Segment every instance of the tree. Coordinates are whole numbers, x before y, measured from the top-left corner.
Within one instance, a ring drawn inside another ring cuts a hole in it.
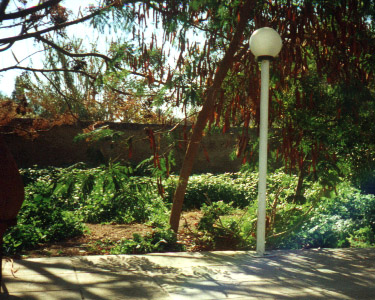
[[[0,5],[0,20],[1,24],[5,24],[3,28],[18,30],[19,34],[17,35],[0,39],[1,48],[0,51],[4,51],[10,49],[18,41],[31,38],[37,38],[44,34],[55,32],[63,36],[64,32],[64,28],[89,20],[98,15],[110,7],[116,4],[110,0],[107,6],[101,6],[104,4],[100,1],[98,2],[99,6],[89,6],[88,13],[84,16],[78,17],[73,20],[69,20],[69,13],[66,8],[60,5],[61,0],[46,0],[34,6],[26,7],[28,1],[17,1],[20,5],[15,12],[6,12],[10,7],[10,0],[3,0]]]
[[[98,6],[91,6],[83,12],[75,16],[64,7],[60,5],[61,0],[55,0],[41,1],[34,6],[26,7],[28,1],[15,1],[19,5],[14,12],[8,12],[13,7],[8,0],[3,0],[0,6],[0,22],[2,31],[11,33],[20,32],[16,35],[0,39],[0,52],[11,50],[19,41],[27,39],[33,39],[40,43],[44,44],[46,48],[53,48],[57,50],[61,58],[66,60],[66,57],[74,57],[76,63],[79,63],[79,58],[84,57],[98,57],[104,60],[109,58],[98,53],[70,53],[68,48],[64,49],[59,47],[51,41],[52,34],[62,37],[66,37],[65,28],[87,21],[116,6],[116,1],[106,1],[106,6],[103,1],[98,1]],[[13,69],[38,72],[43,74],[53,72],[65,72],[66,75],[71,72],[78,73],[82,72],[81,68],[77,68],[77,64],[64,65],[63,68],[51,70],[45,69],[38,70],[34,68],[22,66],[22,61],[20,61],[14,56],[16,64],[0,70],[1,73]],[[19,108],[26,107],[26,93],[27,73],[16,79],[16,89],[13,94],[13,100],[19,104]]]
[[[125,92],[126,88],[122,78],[121,74],[106,73],[103,69],[103,61],[95,57],[90,57],[76,61],[67,61],[64,56],[54,49],[47,49],[45,56],[44,69],[57,69],[70,64],[79,64],[74,69],[80,69],[82,73],[65,72],[45,73],[40,74],[34,73],[33,76],[27,75],[23,76],[23,85],[25,90],[25,94],[30,102],[34,106],[38,116],[49,119],[54,118],[59,115],[65,114],[69,114],[78,120],[85,121],[115,121],[141,123],[156,122],[157,115],[153,110],[151,104],[147,97],[140,96],[138,97],[129,92]],[[80,40],[73,42],[69,39],[64,39],[62,47],[69,45],[74,48],[74,53],[82,52],[82,41]],[[94,50],[90,52],[98,52]]]
[[[372,104],[374,76],[374,2],[369,0],[343,0],[335,2],[323,0],[278,1],[249,0],[234,1],[170,0],[166,1],[110,1],[108,5],[92,11],[92,25],[100,30],[109,25],[121,24],[121,28],[127,32],[126,39],[113,42],[107,55],[95,53],[81,53],[79,49],[69,52],[63,39],[54,41],[42,35],[46,32],[40,29],[39,34],[22,33],[24,38],[33,37],[65,56],[68,62],[40,72],[67,72],[77,59],[93,57],[103,60],[105,68],[100,74],[87,73],[95,88],[105,85],[112,91],[119,86],[124,99],[145,99],[155,106],[177,107],[186,110],[190,105],[200,110],[192,131],[174,198],[170,221],[173,230],[177,231],[185,192],[203,132],[207,125],[221,127],[224,132],[231,126],[243,125],[243,132],[239,140],[238,155],[248,159],[252,152],[252,144],[247,133],[250,127],[259,124],[259,68],[248,48],[248,39],[252,31],[259,27],[268,26],[277,30],[282,36],[284,43],[280,57],[273,62],[270,121],[277,130],[274,139],[279,141],[275,150],[289,169],[300,173],[301,182],[311,169],[330,173],[337,164],[337,155],[344,159],[349,155],[358,157],[358,150],[349,152],[349,148],[362,149],[366,143],[374,144],[369,138],[373,132],[370,114],[364,108]],[[162,40],[154,32],[149,39],[144,33],[150,21],[161,28]],[[171,48],[176,54],[176,61],[169,62]],[[357,100],[350,106],[349,90]],[[59,30],[59,24],[69,24],[66,20],[55,25],[53,30]],[[86,73],[83,69],[69,71],[79,74]],[[364,139],[357,134],[362,130],[367,133]],[[350,146],[354,132],[356,137],[355,145]],[[45,17],[56,13],[49,10]],[[50,4],[56,1],[47,1],[42,5]],[[1,39],[2,44],[11,40]],[[356,125],[349,126],[350,121]]]
[[[72,13],[60,5],[58,1],[48,1],[37,7],[21,10],[17,13],[4,13],[9,3],[4,3],[2,21],[14,20],[13,24],[2,27],[5,28],[24,28],[18,36],[0,39],[4,46],[0,51],[10,50],[14,42],[28,38],[33,38],[44,46],[45,60],[44,68],[38,69],[24,65],[14,56],[18,64],[0,70],[4,72],[13,69],[19,69],[34,73],[34,80],[28,75],[23,76],[23,84],[27,95],[32,102],[39,105],[46,116],[68,113],[81,120],[112,120],[135,121],[143,120],[149,122],[160,118],[153,108],[153,101],[160,96],[156,90],[162,89],[164,71],[165,55],[161,53],[161,48],[156,46],[156,37],[152,37],[151,45],[146,44],[143,32],[143,24],[138,25],[138,33],[134,32],[136,27],[133,21],[136,17],[141,24],[150,6],[141,3],[136,5],[137,1],[119,1],[98,1],[97,6],[91,6],[84,11],[89,13],[70,22]],[[63,30],[67,27],[90,19],[93,27],[102,32],[106,26],[117,28],[128,33],[133,31],[133,39],[138,39],[138,44],[121,40],[112,43],[106,55],[99,53],[94,43],[92,51],[85,51],[81,40],[71,40]],[[156,79],[156,71],[161,72],[160,79]],[[163,101],[162,105],[169,96],[163,93]],[[29,34],[30,27],[36,29]]]
[[[21,177],[13,157],[2,138],[0,135],[0,155],[2,159],[0,166],[0,241],[0,285],[2,282],[2,253],[3,235],[8,227],[16,225],[17,222],[16,217],[24,200],[24,189]]]
[[[271,121],[278,127],[282,134],[279,150],[292,170],[299,167],[301,180],[310,165],[316,170],[318,159],[324,156],[329,163],[335,160],[335,151],[346,149],[341,155],[348,154],[349,144],[337,139],[344,132],[350,136],[354,132],[342,126],[335,127],[335,131],[328,135],[327,139],[322,138],[322,132],[330,124],[330,129],[339,124],[347,126],[353,116],[357,115],[355,124],[361,124],[357,129],[357,134],[366,123],[368,135],[373,134],[373,126],[369,127],[368,118],[363,124],[359,116],[366,104],[373,103],[374,95],[368,88],[374,83],[374,66],[371,62],[375,44],[373,27],[374,5],[373,1],[349,1],[337,3],[326,1],[298,1],[294,3],[290,1],[260,2],[253,7],[251,24],[256,27],[269,26],[279,31],[284,41],[284,46],[279,59],[274,62],[273,67],[275,73],[272,97],[275,101],[271,113]],[[246,132],[251,119],[257,124],[259,120],[259,101],[256,96],[259,94],[258,69],[249,52],[237,57],[230,53],[231,42],[222,62],[230,56],[234,62],[224,65],[219,65],[211,86],[206,94],[206,98],[194,129],[184,161],[174,199],[171,216],[171,225],[173,230],[177,232],[184,195],[199,141],[207,122],[214,123],[215,115],[224,117],[224,130],[228,127],[230,117],[233,123],[240,118],[244,125],[244,133],[240,142],[240,149],[246,149],[248,142]],[[355,106],[346,107],[348,96],[336,102],[335,109],[327,110],[315,109],[322,108],[333,99],[328,95],[322,99],[323,93],[318,89],[336,89],[337,93],[343,95],[338,86],[349,88],[354,95],[357,91],[356,85],[360,84],[363,96],[358,95]],[[240,5],[235,12],[240,11],[240,17],[233,31],[242,35],[241,19],[244,9]],[[219,91],[225,89],[223,98],[219,100],[212,96],[214,90]],[[221,78],[227,76],[227,70],[232,80],[223,87]],[[332,163],[322,168],[328,173],[332,172]],[[343,110],[346,110],[348,119],[341,121]],[[313,86],[311,80],[316,74],[319,79]],[[308,123],[309,116],[319,128],[314,128],[314,123]],[[361,139],[357,139],[356,143],[365,145]],[[290,101],[283,101],[288,93]],[[230,92],[229,97],[225,97],[226,92]],[[233,13],[232,22],[237,14]],[[325,100],[320,106],[319,100]],[[337,112],[336,116],[332,116],[332,112]],[[225,113],[222,109],[226,105]]]

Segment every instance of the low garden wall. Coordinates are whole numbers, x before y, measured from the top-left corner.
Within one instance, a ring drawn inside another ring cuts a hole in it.
[[[154,132],[171,130],[173,128],[167,126],[143,124],[115,123],[105,123],[104,125],[112,129],[124,132],[123,139],[132,139],[132,150],[130,154],[127,145],[106,142],[96,145],[89,145],[86,141],[73,142],[74,137],[83,131],[90,123],[83,123],[79,124],[55,126],[45,131],[40,131],[36,138],[25,137],[9,133],[5,135],[5,139],[19,167],[30,167],[34,165],[44,166],[65,166],[80,162],[97,165],[111,159],[119,159],[128,161],[134,165],[153,155],[153,150],[150,145],[147,133],[150,129]],[[238,171],[241,164],[242,158],[231,159],[230,155],[235,148],[239,136],[241,132],[234,130],[224,134],[220,132],[206,134],[203,139],[201,147],[194,168],[194,172],[227,172]],[[176,165],[173,169],[178,170],[181,165],[186,148],[183,132],[183,127],[181,126],[171,132],[168,139],[160,138],[160,153],[166,150],[171,141],[176,141],[174,148]],[[20,124],[30,122],[30,120],[18,120]],[[158,139],[157,133],[154,138]]]

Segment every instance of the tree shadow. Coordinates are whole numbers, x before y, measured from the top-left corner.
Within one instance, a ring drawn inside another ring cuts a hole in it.
[[[77,292],[81,299],[172,299],[185,299],[204,296],[208,299],[222,299],[236,297],[258,297],[264,299],[371,299],[375,293],[375,249],[311,249],[294,251],[273,251],[266,257],[257,258],[250,252],[235,253],[225,252],[211,252],[196,254],[169,254],[101,256],[66,258],[58,260],[17,260],[17,265],[27,271],[22,274],[16,273],[17,278],[4,278],[4,291],[12,280],[26,286],[31,277],[41,276],[49,279],[40,286],[40,292],[45,292],[57,287],[62,291],[68,290]],[[24,299],[10,288],[9,292],[1,294],[0,299]],[[38,299],[33,297],[37,290],[27,293],[27,299]],[[182,259],[184,264],[180,264],[178,259]],[[76,275],[76,281],[71,277]]]
[[[318,293],[322,297],[328,294],[330,298],[345,299],[373,299],[375,292],[375,253],[374,249],[312,249],[308,250],[284,251],[271,251],[272,255],[261,258],[250,257],[247,259],[227,261],[233,263],[233,273],[236,269],[239,273],[256,276],[267,282],[275,283],[275,287],[286,288],[284,293],[290,293],[290,295],[284,295],[280,298],[299,298],[298,294]],[[267,290],[256,292],[257,296],[264,297],[271,296]],[[208,256],[213,257],[218,260],[222,259],[220,254],[209,253]]]
[[[80,259],[66,259],[65,262],[49,263],[45,258],[43,261],[33,260],[21,260],[17,261],[17,267],[27,271],[23,274],[15,273],[15,277],[9,276],[4,276],[3,284],[4,292],[0,295],[0,299],[24,299],[26,294],[28,299],[40,299],[40,293],[44,293],[58,290],[63,292],[65,291],[76,292],[80,299],[123,299],[150,299],[155,296],[161,299],[166,295],[161,288],[159,288],[152,278],[140,271],[148,262],[143,259],[132,259],[123,263],[110,257],[107,259],[101,259],[96,263],[84,258]],[[30,279],[34,285],[30,290],[21,291],[19,287],[31,285]],[[66,299],[72,300],[71,296],[62,296],[58,299]],[[12,290],[15,281],[18,286],[17,290]],[[79,262],[78,267],[74,265]]]

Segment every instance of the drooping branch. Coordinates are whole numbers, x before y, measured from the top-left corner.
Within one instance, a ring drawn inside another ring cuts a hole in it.
[[[22,59],[18,61],[19,60],[15,60],[17,61],[17,65],[19,65],[24,61],[36,54],[47,50],[49,49],[41,49],[43,50],[38,50],[32,53],[31,53]]]
[[[97,57],[103,59],[107,65],[111,60],[111,58],[103,54],[99,53],[89,52],[91,53],[72,53],[64,49],[51,41],[39,36],[35,38],[46,44],[65,55],[71,57],[86,57],[90,56],[93,57]],[[29,68],[25,67],[15,66],[1,69],[0,68],[0,72],[2,72],[13,69],[20,69],[30,71],[42,72],[67,71],[75,73],[80,73],[89,77],[93,79],[97,79],[95,77],[85,72],[79,70],[57,69],[46,70]],[[130,74],[148,79],[148,75],[133,71],[126,71]],[[167,84],[160,80],[154,79],[154,82],[161,84]],[[130,94],[116,90],[118,92],[125,95],[130,95]],[[118,69],[124,70],[122,67]]]
[[[91,53],[72,53],[66,50],[49,40],[44,38],[41,36],[37,36],[36,39],[50,46],[56,50],[70,57],[89,57],[87,56],[97,57],[103,59],[108,67],[108,64],[111,60],[111,58],[103,54],[99,53],[89,52]],[[148,78],[148,77],[147,73],[146,75],[138,72],[132,71],[127,70],[128,73],[134,75],[141,77]],[[161,84],[165,84],[166,83],[162,81],[154,78],[154,82]],[[124,69],[119,67],[119,69],[123,70]],[[119,93],[124,94],[124,91]]]

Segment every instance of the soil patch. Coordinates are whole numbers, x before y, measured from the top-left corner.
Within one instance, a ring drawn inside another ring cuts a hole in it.
[[[135,233],[144,236],[152,232],[154,228],[144,224],[135,223],[133,224],[86,224],[87,230],[83,235],[63,241],[43,244],[36,249],[28,251],[22,254],[22,257],[34,258],[39,257],[72,256],[97,255],[109,254],[114,243],[122,239],[131,239]],[[186,246],[187,251],[198,251],[201,247],[195,243],[197,234],[196,230],[198,223],[202,216],[202,212],[197,210],[182,213],[178,235],[178,241]]]

